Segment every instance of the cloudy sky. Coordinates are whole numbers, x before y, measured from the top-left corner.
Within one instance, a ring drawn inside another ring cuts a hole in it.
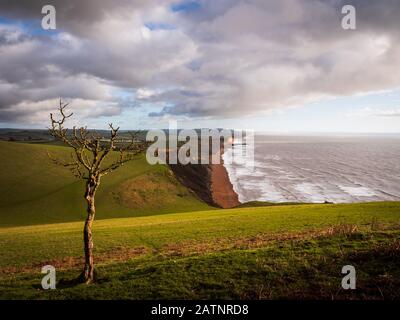
[[[53,111],[60,97],[70,102],[76,115],[74,124],[102,128],[111,120],[125,129],[166,127],[169,119],[178,120],[179,127],[229,127],[271,132],[400,132],[400,0],[207,0],[191,1],[161,0],[157,1],[135,0],[0,0],[0,127],[42,128],[47,126],[49,112]],[[42,30],[42,5],[51,4],[56,8],[57,30]],[[346,3],[356,7],[357,30],[343,30],[341,9]]]

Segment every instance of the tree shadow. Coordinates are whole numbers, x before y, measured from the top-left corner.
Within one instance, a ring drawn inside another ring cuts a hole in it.
[[[79,285],[84,284],[84,282],[81,275],[78,276],[78,277],[70,279],[64,278],[60,279],[57,284],[57,289],[65,289],[74,287]]]
[[[83,285],[85,284],[85,280],[83,274],[83,273],[78,276],[78,277],[70,279],[64,278],[60,279],[57,284],[57,289],[63,289],[75,287],[79,285]],[[95,270],[94,275],[94,280],[89,284],[92,285],[101,284],[109,281],[111,280],[107,277],[102,276],[104,277],[99,276],[97,272]]]
[[[72,278],[62,278],[58,281],[56,285],[56,289],[66,289],[75,287],[81,285],[85,285],[84,277],[83,277],[81,273],[78,277]],[[98,277],[95,273],[95,276],[94,281],[89,284],[92,285],[101,284],[110,281],[111,280],[107,277]],[[49,291],[44,289],[43,288],[41,284],[40,284],[36,284],[32,285],[32,287],[37,290],[38,290]]]

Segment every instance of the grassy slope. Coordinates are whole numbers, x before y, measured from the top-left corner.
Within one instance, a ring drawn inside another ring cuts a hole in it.
[[[0,187],[0,226],[12,226],[75,221],[81,221],[85,215],[85,205],[83,197],[84,187],[83,182],[75,179],[67,169],[54,165],[47,156],[47,150],[55,156],[66,158],[70,156],[70,149],[64,147],[51,145],[10,143],[0,141],[1,182]],[[205,210],[210,208],[195,197],[177,182],[165,166],[149,166],[143,156],[121,168],[114,173],[104,178],[99,190],[97,200],[97,219],[134,216],[186,211]]]
[[[399,298],[400,276],[400,203],[382,203],[331,205],[273,205],[259,203],[247,204],[238,209],[201,211],[211,209],[195,198],[175,180],[166,167],[148,165],[142,156],[104,179],[98,194],[98,213],[94,228],[95,251],[99,282],[92,286],[76,285],[63,281],[58,284],[58,290],[50,292],[40,291],[41,267],[46,264],[56,265],[58,279],[74,279],[82,266],[82,223],[85,213],[84,202],[82,197],[83,183],[74,179],[67,170],[53,165],[47,157],[46,150],[60,157],[69,157],[69,149],[59,146],[24,144],[0,142],[1,179],[0,190],[0,298],[143,298],[147,299],[160,298],[336,298]],[[352,263],[357,269],[357,290],[352,292],[340,290],[341,266]]]
[[[71,279],[78,274],[81,263],[81,233],[82,223],[71,223],[0,229],[0,297],[7,298],[235,298],[280,298],[284,297],[321,298],[399,298],[400,272],[398,256],[400,252],[400,202],[363,204],[280,206],[222,210],[96,221],[94,226],[95,248],[99,274],[99,283],[92,286],[59,285],[60,290],[45,292],[37,289],[41,279],[40,267],[48,263],[58,266],[58,279],[63,278]],[[340,290],[341,267],[346,264],[356,265],[359,279],[359,290],[350,293]]]

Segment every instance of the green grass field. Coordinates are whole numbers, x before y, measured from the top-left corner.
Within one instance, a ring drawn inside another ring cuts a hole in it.
[[[82,221],[86,215],[85,201],[83,197],[85,189],[83,181],[75,179],[68,169],[56,165],[48,158],[47,151],[57,157],[69,159],[71,150],[65,147],[50,145],[13,143],[0,141],[1,182],[0,187],[0,226],[13,226],[78,221]],[[211,209],[180,184],[167,167],[159,165],[152,166],[147,163],[144,156],[140,156],[136,161],[129,162],[111,175],[104,177],[96,199],[97,213],[96,219],[136,216]]]
[[[339,298],[351,297],[358,298],[399,298],[399,290],[394,285],[400,284],[400,272],[398,256],[400,252],[400,203],[369,203],[365,204],[280,206],[208,211],[97,221],[94,226],[94,239],[99,281],[92,286],[60,284],[60,290],[48,292],[39,289],[41,276],[40,271],[42,265],[51,264],[58,268],[58,277],[70,280],[77,276],[82,262],[82,223],[68,223],[0,229],[0,267],[1,271],[0,284],[2,298],[201,298]],[[361,274],[360,284],[362,288],[352,293],[341,290],[341,267],[346,264],[354,264]],[[387,251],[389,256],[379,256]]]
[[[281,299],[400,299],[400,202],[388,202],[353,204],[301,204],[268,205],[264,203],[255,203],[228,210],[211,208],[203,203],[177,182],[165,166],[149,166],[142,156],[103,180],[98,197],[98,213],[93,227],[97,281],[91,285],[76,284],[74,280],[79,274],[83,263],[82,232],[85,213],[82,182],[76,180],[64,169],[53,165],[47,157],[46,150],[61,157],[68,157],[68,149],[58,146],[0,142],[0,160],[2,161],[0,203],[0,299]],[[57,268],[57,290],[46,291],[41,288],[41,267],[49,263]],[[347,291],[341,289],[341,268],[349,263],[357,269],[357,290]]]

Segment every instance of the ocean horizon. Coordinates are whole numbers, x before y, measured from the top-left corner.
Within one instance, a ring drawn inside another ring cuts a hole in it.
[[[249,161],[236,156],[242,152],[235,152],[235,157],[232,159],[235,148],[245,148],[238,144],[227,150],[223,156],[224,164],[234,189],[242,203],[253,201],[324,203],[322,202],[345,203],[379,201],[400,201],[400,141],[399,136],[393,135],[337,135],[333,136],[321,135],[305,135],[301,136],[287,135],[283,136],[263,135],[256,135],[254,146],[254,167],[249,166]]]

